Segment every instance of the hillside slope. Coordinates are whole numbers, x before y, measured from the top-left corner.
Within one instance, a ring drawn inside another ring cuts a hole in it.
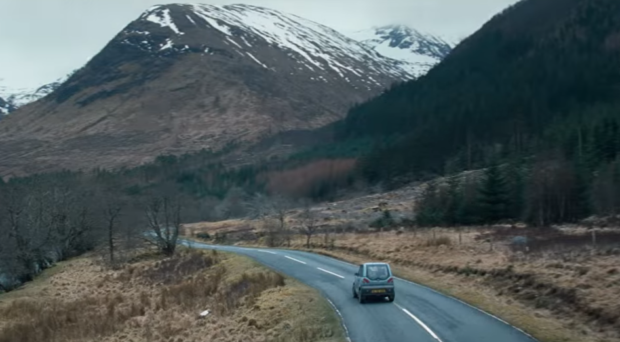
[[[420,79],[397,86],[380,96],[352,109],[345,120],[339,123],[340,139],[347,140],[370,137],[386,142],[389,146],[379,149],[366,160],[366,176],[376,180],[411,173],[422,174],[427,172],[442,173],[446,169],[469,169],[486,165],[492,158],[538,154],[543,151],[560,151],[571,158],[579,153],[584,163],[589,150],[593,165],[613,160],[620,153],[618,102],[620,79],[619,57],[620,43],[620,3],[612,0],[525,0],[498,15],[453,50],[445,60]],[[388,143],[390,137],[399,143]]]
[[[40,101],[25,106],[3,120],[0,126],[0,165],[5,173],[29,173],[61,167],[72,168],[100,166],[111,167],[139,164],[163,153],[180,153],[207,148],[216,150],[232,142],[248,143],[279,132],[315,128],[342,118],[351,104],[370,98],[392,83],[412,78],[406,63],[381,56],[371,49],[324,26],[296,16],[254,6],[238,5],[222,6],[173,4],[153,7],[127,26],[102,51],[51,94]]]

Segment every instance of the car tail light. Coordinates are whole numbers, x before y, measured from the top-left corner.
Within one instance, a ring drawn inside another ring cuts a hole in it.
[[[389,283],[393,283],[393,279],[394,278],[390,277],[387,282]]]
[[[366,278],[364,278],[363,281],[363,283],[370,283],[370,281]]]

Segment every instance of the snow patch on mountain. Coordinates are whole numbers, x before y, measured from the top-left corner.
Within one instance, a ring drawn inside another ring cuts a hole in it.
[[[53,82],[37,88],[12,88],[12,87],[0,84],[0,114],[7,115],[18,108],[41,99],[50,94],[63,84],[75,71]]]
[[[12,106],[5,100],[1,97],[0,98],[0,118],[2,118],[2,116],[9,114],[9,112],[13,110]]]
[[[174,31],[177,35],[183,35],[184,33],[180,31],[173,21],[170,15],[170,9],[162,9],[164,10],[153,12],[147,16],[146,20],[159,24],[162,27],[167,27]]]
[[[410,79],[418,75],[417,67],[407,62],[387,57],[367,46],[328,27],[292,14],[285,13],[266,8],[248,5],[227,5],[223,6],[199,4],[176,4],[152,7],[140,16],[141,20],[169,29],[171,33],[165,40],[158,41],[154,39],[150,46],[144,46],[130,35],[137,31],[126,30],[128,36],[123,42],[153,53],[165,50],[172,52],[181,52],[177,47],[183,40],[183,35],[191,30],[198,28],[209,28],[214,29],[223,36],[222,40],[240,55],[244,55],[265,68],[275,71],[275,65],[270,65],[270,61],[260,60],[254,52],[255,42],[260,41],[288,52],[288,56],[297,61],[301,67],[316,71],[330,70],[343,78],[347,78],[349,73],[354,73],[352,66],[361,63],[367,66],[375,73],[386,75],[404,80]],[[210,51],[207,46],[186,48],[186,51]],[[369,77],[364,76],[369,84],[375,82]],[[182,8],[182,13],[176,13]]]
[[[353,32],[348,34],[351,38],[356,40],[373,49],[384,56],[409,63],[418,75],[426,73],[431,68],[445,58],[452,48],[450,44],[440,38],[430,34],[425,34],[404,25],[387,25],[389,26],[376,27],[366,30]]]

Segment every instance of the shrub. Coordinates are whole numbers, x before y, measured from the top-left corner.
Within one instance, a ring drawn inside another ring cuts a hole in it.
[[[425,245],[430,247],[431,246],[439,246],[443,245],[448,246],[452,245],[452,243],[451,239],[447,236],[438,236],[440,237],[431,238],[426,241]]]
[[[211,237],[208,233],[204,232],[202,233],[200,233],[196,234],[196,237],[200,239],[206,240],[210,240],[211,238]]]

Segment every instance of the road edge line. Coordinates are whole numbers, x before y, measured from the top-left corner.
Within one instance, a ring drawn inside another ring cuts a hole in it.
[[[393,304],[396,306],[409,316],[425,330],[436,340],[439,342],[443,342],[426,324],[406,309],[397,304]]]
[[[335,305],[329,298],[325,297],[326,299],[335,311],[340,318],[340,322],[345,332],[346,337],[345,335],[347,341],[349,342],[353,342],[352,341],[349,335],[349,331],[344,322],[344,319],[341,313],[337,308]]]
[[[404,279],[399,277],[395,277],[396,279],[418,286],[429,290],[435,293],[448,298],[452,299],[492,318],[520,332],[532,340],[536,342],[541,342],[530,334],[522,329],[506,321],[501,318],[482,309],[468,303],[454,296],[447,294],[443,293],[428,286]]]

